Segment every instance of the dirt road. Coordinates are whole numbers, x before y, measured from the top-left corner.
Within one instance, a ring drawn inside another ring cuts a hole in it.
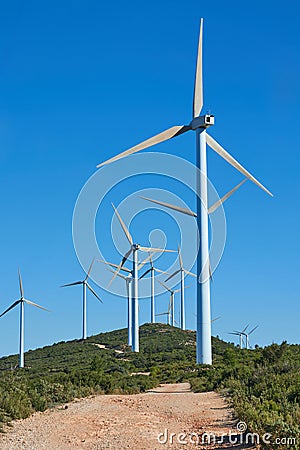
[[[11,450],[39,450],[43,449],[52,450],[93,450],[108,449],[115,450],[130,449],[137,450],[213,448],[217,449],[226,448],[237,449],[246,447],[226,444],[207,447],[195,445],[196,439],[200,439],[203,432],[214,432],[219,436],[230,431],[236,435],[232,418],[232,412],[225,403],[224,399],[214,392],[195,394],[191,392],[187,383],[175,384],[162,385],[148,393],[136,395],[112,395],[91,397],[73,402],[65,406],[56,408],[42,413],[37,413],[27,419],[13,422],[13,428],[7,428],[7,433],[0,436],[0,449]]]

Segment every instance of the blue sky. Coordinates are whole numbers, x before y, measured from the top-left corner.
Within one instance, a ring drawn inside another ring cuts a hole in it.
[[[212,315],[222,317],[213,327],[213,333],[229,340],[228,332],[248,324],[260,324],[251,342],[263,345],[284,340],[299,342],[299,227],[299,146],[298,142],[299,116],[299,2],[245,2],[217,0],[213,2],[115,2],[103,5],[97,1],[27,2],[13,1],[0,4],[0,59],[1,267],[0,306],[2,311],[18,298],[17,267],[21,267],[26,296],[52,310],[49,314],[31,307],[26,308],[26,350],[81,336],[81,292],[75,288],[61,290],[58,285],[82,279],[83,271],[77,259],[72,240],[72,216],[76,200],[83,186],[95,172],[97,164],[136,143],[173,125],[188,123],[191,118],[192,97],[199,23],[199,18],[204,16],[204,111],[210,110],[217,118],[211,134],[275,194],[273,200],[249,182],[226,203],[227,239],[222,260],[214,275],[212,290]],[[96,233],[106,257],[118,263],[120,256],[110,240],[108,230],[112,216],[111,200],[117,205],[138,189],[157,188],[170,189],[194,209],[193,196],[181,186],[163,177],[147,175],[126,180],[107,194],[96,221]],[[104,299],[103,306],[90,297],[88,307],[88,334],[124,327],[126,322],[125,300],[93,285]],[[133,219],[130,230],[139,241],[147,246],[150,231],[160,227],[165,232],[170,249],[175,247],[179,238],[175,223],[163,212],[147,211]],[[209,175],[221,196],[242,178],[232,168],[209,150],[208,157]],[[18,352],[18,310],[0,319],[0,356]],[[151,150],[171,154],[194,162],[194,136],[188,134]],[[187,292],[187,326],[195,328],[195,284],[191,279],[192,286]],[[141,322],[149,321],[149,302],[142,300]],[[164,310],[168,300],[165,294],[157,299],[159,311]],[[163,268],[170,264],[172,257],[164,255],[157,264]]]

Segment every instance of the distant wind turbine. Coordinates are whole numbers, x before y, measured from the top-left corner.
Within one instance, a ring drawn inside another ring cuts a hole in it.
[[[258,325],[256,326],[249,332],[247,334],[245,330],[244,333],[243,333],[246,339],[246,349],[249,349],[250,347],[249,341],[249,337],[258,327]]]
[[[203,20],[201,18],[195,81],[194,88],[193,111],[193,120],[187,125],[174,126],[146,140],[98,165],[98,168],[145,149],[180,135],[191,130],[195,131],[196,135],[196,165],[199,170],[197,172],[197,222],[199,233],[197,247],[199,250],[197,256],[197,275],[198,279],[197,288],[197,321],[196,344],[196,363],[212,365],[211,319],[210,290],[209,257],[209,247],[207,193],[207,157],[206,146],[207,144],[218,154],[231,165],[267,193],[272,196],[271,192],[267,189],[249,172],[222,147],[216,140],[206,133],[206,129],[214,124],[214,116],[210,114],[200,115],[203,107],[203,85],[202,62],[202,50]]]
[[[24,298],[24,293],[22,280],[20,270],[18,271],[19,283],[20,295],[20,299],[16,301],[7,309],[0,315],[1,318],[3,316],[12,309],[19,304],[20,304],[20,334],[19,359],[19,367],[22,368],[24,367],[24,304],[26,303],[31,305],[49,312],[49,310],[29,300]]]
[[[173,252],[173,250],[161,249],[149,247],[143,247],[138,244],[133,242],[133,239],[129,231],[119,213],[113,204],[112,205],[114,210],[123,231],[130,245],[129,249],[123,257],[112,278],[109,284],[113,281],[131,254],[133,255],[132,260],[133,267],[132,270],[132,352],[139,352],[139,333],[138,294],[138,251],[149,252],[147,253],[160,252]]]
[[[239,337],[239,345],[242,350],[243,346],[243,333],[241,332],[236,331],[238,332],[231,332],[228,334],[234,335]]]
[[[153,255],[149,255],[149,258],[150,268],[145,271],[139,278],[140,279],[144,278],[149,272],[151,275],[151,323],[155,323],[155,272],[163,274],[166,274],[166,272],[162,270],[155,267],[153,263],[152,256]]]
[[[166,324],[171,325],[171,304],[169,300],[168,310],[167,312],[159,313],[155,314],[156,317],[162,316],[166,316]]]
[[[132,275],[130,270],[130,273],[126,276],[120,273],[117,273],[116,276],[121,278],[125,281],[126,285],[127,303],[127,320],[128,340],[128,346],[132,347],[132,297],[131,293],[132,289],[131,285],[132,283]],[[115,274],[115,271],[111,269],[107,269],[114,274]]]
[[[175,326],[175,304],[174,297],[177,292],[181,291],[181,288],[175,290],[170,288],[164,283],[158,280],[161,285],[169,292],[170,292],[170,298],[169,302],[171,314],[171,322],[172,326]],[[185,289],[189,287],[190,286],[186,286]]]
[[[249,325],[249,323],[242,331],[238,331],[236,330],[228,334],[239,336],[240,346],[240,348],[243,348],[243,335],[245,338],[246,343],[245,345],[246,349],[249,349],[249,337],[258,327],[258,325],[254,327],[251,331],[247,333],[246,330],[248,329]]]
[[[183,267],[183,263],[182,259],[180,246],[178,246],[178,252],[179,262],[180,268],[171,274],[165,281],[166,282],[173,278],[175,276],[176,276],[179,272],[181,276],[181,286],[180,290],[181,294],[181,298],[180,319],[180,326],[182,330],[186,330],[185,321],[185,298],[184,294],[185,288],[185,275],[191,275],[195,277],[197,277],[198,276],[194,274]]]
[[[86,309],[87,311],[86,298],[86,288],[88,288],[93,295],[102,303],[104,302],[101,299],[93,289],[88,282],[90,275],[94,262],[94,258],[91,263],[86,276],[83,280],[68,284],[63,285],[60,287],[66,287],[78,285],[82,285],[83,289],[83,313],[82,334],[82,339],[85,340],[87,336],[87,316]]]
[[[114,269],[118,269],[127,273],[127,277],[117,271],[111,269],[107,269],[115,275],[113,276],[117,276],[125,280],[126,286],[127,302],[127,315],[128,323],[127,321],[128,333],[128,346],[132,347],[132,297],[131,293],[132,289],[132,270],[131,270],[124,266],[120,267],[116,264],[102,260],[96,260],[103,263],[109,266]],[[151,254],[137,266],[139,271],[144,265],[144,264],[148,262],[151,257]]]

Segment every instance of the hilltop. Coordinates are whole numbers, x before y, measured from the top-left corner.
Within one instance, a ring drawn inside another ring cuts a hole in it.
[[[213,348],[214,366],[200,366],[195,365],[195,332],[185,331],[162,324],[145,324],[140,329],[140,353],[136,354],[132,353],[126,344],[127,336],[127,329],[118,330],[89,337],[86,341],[77,340],[59,343],[39,349],[27,352],[25,356],[26,369],[9,370],[17,364],[17,355],[0,358],[0,422],[7,422],[13,419],[26,417],[35,411],[43,411],[49,407],[93,394],[134,394],[144,392],[162,383],[190,382],[194,392],[218,390],[226,394],[233,404],[237,417],[247,422],[249,429],[260,433],[269,432],[276,436],[300,436],[300,346],[284,343],[254,350],[242,350],[217,338],[213,338]]]

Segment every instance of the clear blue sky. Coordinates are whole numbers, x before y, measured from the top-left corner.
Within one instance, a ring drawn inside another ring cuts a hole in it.
[[[1,270],[0,303],[2,311],[18,298],[17,267],[21,267],[26,296],[52,310],[51,315],[30,307],[26,308],[26,350],[81,336],[81,291],[75,288],[61,290],[58,285],[82,279],[83,272],[75,253],[72,240],[72,215],[77,196],[85,183],[95,171],[96,164],[140,141],[173,125],[190,121],[199,18],[204,17],[204,61],[205,109],[216,115],[216,124],[210,133],[275,193],[273,200],[249,182],[226,204],[227,240],[224,255],[215,275],[212,290],[212,316],[223,316],[214,326],[213,332],[228,340],[228,332],[248,324],[260,324],[251,342],[263,345],[284,340],[299,342],[299,148],[299,8],[298,2],[258,1],[245,2],[216,0],[212,2],[187,1],[117,2],[94,1],[0,2],[0,60]],[[88,334],[124,327],[126,322],[125,301],[93,285],[106,302],[102,306],[89,297],[88,314]],[[148,232],[161,226],[168,238],[168,247],[177,246],[177,233],[166,215],[148,212],[133,222],[131,230],[143,244],[148,244]],[[100,242],[101,232],[112,219],[111,200],[117,205],[137,187],[168,187],[167,182],[154,177],[147,184],[145,180],[132,181],[110,192],[102,218],[96,222]],[[221,196],[242,178],[230,167],[209,150],[209,174]],[[0,356],[18,352],[18,311],[12,311],[0,320]],[[194,136],[187,135],[153,150],[167,152],[194,161]],[[194,280],[187,294],[188,312],[187,324],[190,329],[195,327]],[[120,257],[110,242],[104,248],[106,257],[118,262]],[[141,322],[149,321],[149,302],[142,300]],[[181,196],[190,207],[194,207],[192,197],[183,190]],[[167,296],[158,298],[160,311],[165,309]],[[180,191],[171,183],[169,188],[180,195]],[[161,258],[161,267],[168,261]]]

